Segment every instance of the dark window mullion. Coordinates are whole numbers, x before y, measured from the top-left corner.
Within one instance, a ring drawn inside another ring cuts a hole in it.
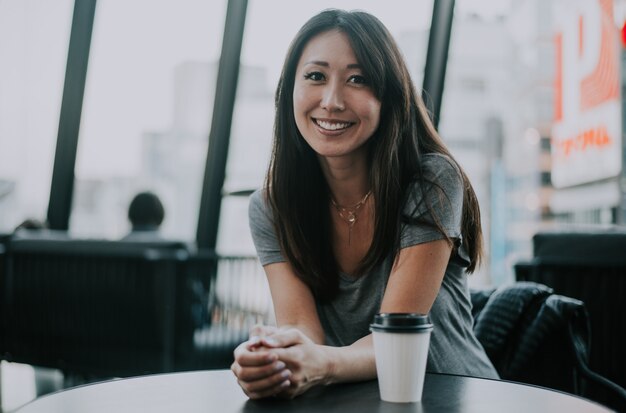
[[[218,71],[207,157],[200,206],[196,239],[198,248],[215,250],[216,245],[222,198],[222,192],[225,176],[231,128],[240,63],[240,59],[247,7],[247,0],[229,0],[227,10],[220,61]]]
[[[447,63],[454,9],[455,0],[434,0],[433,7],[433,11],[424,74],[422,95],[427,107],[431,113],[434,126],[438,127]]]
[[[48,224],[51,229],[67,230],[71,211],[74,180],[74,172],[82,108],[92,32],[96,4],[96,0],[75,0],[71,32],[70,37],[58,132],[47,216]]]

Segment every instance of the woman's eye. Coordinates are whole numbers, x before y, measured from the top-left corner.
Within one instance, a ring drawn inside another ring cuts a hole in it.
[[[318,72],[308,72],[310,73],[306,73],[304,76],[305,79],[315,81],[319,81],[324,80],[324,76],[322,73]]]
[[[351,83],[358,84],[366,84],[368,83],[366,78],[364,76],[358,75],[354,75],[349,78],[349,82]]]

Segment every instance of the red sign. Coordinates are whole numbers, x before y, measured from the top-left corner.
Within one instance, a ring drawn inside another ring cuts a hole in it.
[[[621,111],[620,90],[621,86],[619,32],[613,20],[613,9],[612,0],[556,0],[555,5],[556,26],[555,45],[554,123],[552,133],[552,182],[555,187],[565,187],[600,180],[618,175],[621,171]]]

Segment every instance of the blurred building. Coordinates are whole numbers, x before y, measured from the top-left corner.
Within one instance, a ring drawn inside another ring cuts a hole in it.
[[[551,166],[550,147],[553,112],[554,56],[552,18],[552,5],[550,1],[529,1],[514,2],[508,25],[517,59],[511,78],[515,86],[515,92],[512,98],[516,101],[515,128],[512,139],[507,142],[507,164],[509,180],[511,230],[507,242],[508,257],[506,262],[509,269],[519,260],[527,259],[532,256],[531,238],[541,227],[543,222],[552,218],[549,202],[553,191],[550,176]],[[526,218],[521,220],[515,220],[519,216]]]
[[[624,187],[621,133],[613,133],[614,147],[606,146],[600,127],[595,125],[596,117],[604,119],[610,132],[622,120],[616,115],[615,101],[609,102],[616,88],[622,89],[625,82],[612,74],[620,65],[612,59],[613,53],[621,58],[611,0],[565,1],[524,0],[511,3],[513,7],[507,17],[487,19],[469,15],[455,15],[439,129],[444,139],[468,174],[476,190],[481,207],[488,262],[473,281],[498,285],[513,280],[513,263],[532,257],[532,236],[541,228],[567,225],[623,223]],[[569,49],[557,49],[556,33],[576,34],[578,42],[573,56],[568,57]],[[562,139],[554,134],[563,131],[564,117],[557,110],[568,110],[567,133],[573,133],[574,139]],[[563,151],[566,146],[572,155],[564,161],[555,151]],[[575,73],[582,78],[572,80]],[[599,97],[598,90],[607,90]],[[581,93],[572,95],[579,88]]]
[[[565,2],[561,0],[524,0],[515,3],[511,15],[511,29],[524,66],[531,74],[524,88],[530,97],[534,110],[524,121],[539,139],[539,168],[541,188],[538,193],[543,227],[588,224],[612,224],[623,223],[624,188],[622,174],[623,156],[621,102],[611,102],[594,97],[608,88],[614,97],[625,84],[618,74],[621,55],[613,9],[618,10],[621,2],[598,0]],[[610,122],[616,144],[608,148],[600,142],[601,134],[594,134],[603,122]],[[561,123],[565,123],[573,138],[563,139],[553,134],[563,129]],[[597,72],[603,72],[603,81],[593,84]],[[607,105],[613,105],[607,113]],[[591,99],[596,101],[585,105]]]
[[[618,223],[621,197],[620,178],[622,171],[622,113],[620,96],[621,82],[620,66],[621,52],[619,33],[614,19],[613,0],[565,3],[557,0],[553,0],[553,17],[554,59],[555,63],[554,78],[553,123],[551,133],[551,181],[555,188],[549,204],[557,222],[585,224],[611,224]]]

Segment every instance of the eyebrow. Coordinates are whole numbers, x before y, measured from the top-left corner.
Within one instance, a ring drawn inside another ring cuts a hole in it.
[[[319,66],[328,67],[330,66],[328,62],[314,60],[312,61],[305,62],[305,65],[310,64],[318,65]],[[345,68],[352,69],[361,69],[362,67],[361,65],[357,63],[352,63],[354,64],[348,64]]]

